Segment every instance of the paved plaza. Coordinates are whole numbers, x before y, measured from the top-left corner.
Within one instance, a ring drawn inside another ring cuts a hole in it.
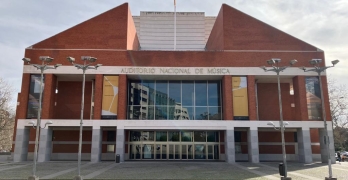
[[[81,173],[84,179],[234,179],[239,180],[243,179],[256,180],[265,180],[270,179],[279,180],[278,167],[278,163],[274,162],[264,162],[256,164],[255,163],[241,162],[233,164],[229,164],[225,162],[185,162],[181,161],[175,162],[138,162],[133,161],[117,164],[113,162],[102,162],[96,163],[86,162],[82,162]],[[51,162],[39,163],[37,166],[37,175],[42,179],[71,179],[77,174],[77,162],[72,161],[70,162]],[[322,180],[328,173],[328,168],[327,164],[319,163],[306,164],[298,163],[288,163],[289,175],[292,179],[301,180],[299,179]],[[25,179],[31,174],[32,166],[32,161],[18,163],[8,162],[0,162],[0,179]],[[343,162],[340,164],[333,164],[333,175],[339,179],[348,179],[348,162]]]

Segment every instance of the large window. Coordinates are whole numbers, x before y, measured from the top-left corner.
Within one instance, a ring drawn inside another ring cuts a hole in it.
[[[135,120],[222,120],[221,95],[221,81],[140,81],[135,81],[129,81],[128,86],[128,119]]]
[[[306,77],[306,93],[308,112],[308,116],[309,120],[318,120],[322,119],[321,104],[321,97],[320,86],[318,77]]]
[[[39,110],[39,101],[41,86],[41,75],[31,75],[30,84],[29,97],[28,101],[28,105],[27,118],[37,118],[38,108]],[[42,91],[44,91],[44,78],[43,80]],[[43,94],[42,95],[43,97]]]

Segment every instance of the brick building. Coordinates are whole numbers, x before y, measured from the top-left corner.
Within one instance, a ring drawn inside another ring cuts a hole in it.
[[[266,60],[273,58],[282,58],[280,66],[286,66],[291,59],[297,59],[298,63],[282,72],[280,76],[283,112],[284,120],[290,123],[286,127],[285,137],[287,157],[289,161],[299,161],[308,163],[314,160],[327,160],[327,154],[324,143],[320,141],[324,134],[321,114],[320,91],[317,74],[304,72],[297,67],[309,66],[309,59],[324,59],[324,52],[317,48],[239,11],[227,5],[223,4],[217,17],[208,17],[199,12],[177,12],[176,47],[174,51],[174,12],[141,12],[139,16],[132,16],[127,3],[117,7],[29,47],[25,51],[25,57],[30,58],[33,63],[40,63],[39,56],[49,56],[55,59],[53,63],[64,64],[55,70],[45,70],[42,109],[42,126],[50,119],[53,123],[40,132],[38,161],[69,160],[77,160],[82,84],[82,71],[75,68],[65,58],[69,56],[75,57],[78,63],[81,56],[92,56],[98,58],[97,62],[104,65],[96,70],[88,70],[86,76],[82,160],[98,161],[115,159],[115,154],[120,154],[121,160],[217,160],[230,162],[241,161],[257,162],[262,161],[278,161],[282,159],[281,140],[280,132],[267,125],[267,121],[274,121],[277,126],[280,117],[278,100],[277,77],[275,73],[265,72],[259,67],[267,65]],[[37,118],[38,98],[40,83],[38,71],[30,65],[24,65],[21,91],[18,95],[18,101],[13,150],[15,162],[33,159],[35,131],[28,122]],[[326,110],[329,109],[326,74],[322,77]],[[330,112],[327,111],[329,138],[333,138]],[[331,148],[333,156],[333,142]]]

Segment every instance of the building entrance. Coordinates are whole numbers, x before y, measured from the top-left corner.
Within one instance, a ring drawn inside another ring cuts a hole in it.
[[[128,143],[130,151],[129,154],[129,159],[132,160],[218,160],[220,153],[219,148],[220,144],[219,139],[219,131],[130,131],[130,142]]]

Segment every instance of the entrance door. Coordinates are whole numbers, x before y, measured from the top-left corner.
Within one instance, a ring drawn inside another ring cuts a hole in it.
[[[154,159],[154,145],[152,144],[144,144],[143,147],[143,155],[142,159]]]

